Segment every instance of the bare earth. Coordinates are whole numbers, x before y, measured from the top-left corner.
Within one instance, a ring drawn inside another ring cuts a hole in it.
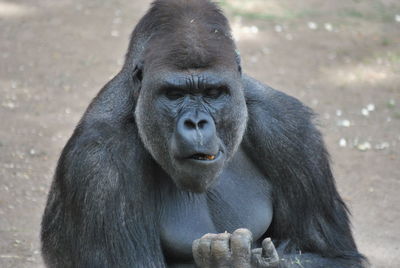
[[[242,57],[244,70],[264,82],[297,97],[319,113],[319,124],[331,154],[338,187],[351,210],[355,236],[360,249],[369,259],[373,267],[400,267],[400,44],[400,2],[396,0],[343,0],[333,1],[311,0],[252,0],[246,1],[231,0],[223,2],[223,7],[230,19]],[[35,0],[0,0],[0,267],[43,267],[39,246],[40,221],[53,172],[60,152],[88,104],[102,86],[120,69],[131,29],[148,7],[149,1],[117,0],[112,1],[100,0]]]

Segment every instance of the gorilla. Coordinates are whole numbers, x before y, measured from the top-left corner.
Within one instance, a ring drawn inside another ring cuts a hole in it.
[[[337,191],[330,167],[329,158],[320,134],[313,123],[313,112],[296,99],[265,85],[242,73],[239,56],[230,32],[229,24],[219,8],[207,0],[156,0],[133,31],[123,68],[100,92],[92,101],[62,152],[59,160],[43,217],[41,235],[43,259],[48,267],[78,268],[101,267],[364,267],[365,259],[358,251],[351,233],[348,211]]]

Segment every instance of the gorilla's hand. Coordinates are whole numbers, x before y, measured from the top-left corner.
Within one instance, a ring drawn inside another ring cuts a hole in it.
[[[270,238],[267,238],[263,240],[262,244],[262,248],[253,249],[252,252],[252,260],[251,258],[252,267],[260,268],[269,267],[282,267],[279,264],[280,260],[277,252],[273,243]]]
[[[238,229],[231,234],[227,233],[215,234],[207,234],[193,242],[193,255],[197,266],[203,268],[215,267],[222,268],[248,268],[255,267],[259,268],[270,267],[278,267],[279,263],[279,258],[274,246],[270,238],[265,239],[262,244],[263,248],[251,250],[252,236],[251,232],[246,229]]]

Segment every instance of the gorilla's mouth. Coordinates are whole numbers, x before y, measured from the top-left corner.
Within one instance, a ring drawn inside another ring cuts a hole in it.
[[[209,161],[214,160],[216,157],[216,155],[211,155],[203,154],[199,153],[201,154],[195,154],[190,157],[191,158],[196,160]]]
[[[202,161],[212,161],[214,160],[219,156],[220,152],[218,152],[218,153],[214,155],[212,154],[197,153],[190,156],[189,158],[192,159]]]

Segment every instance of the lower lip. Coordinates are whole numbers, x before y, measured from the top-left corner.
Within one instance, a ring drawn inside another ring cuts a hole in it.
[[[189,158],[187,159],[197,163],[205,163],[205,164],[209,163],[213,163],[217,161],[221,158],[222,153],[220,150],[215,157],[214,159],[210,160],[203,160],[191,158]]]

